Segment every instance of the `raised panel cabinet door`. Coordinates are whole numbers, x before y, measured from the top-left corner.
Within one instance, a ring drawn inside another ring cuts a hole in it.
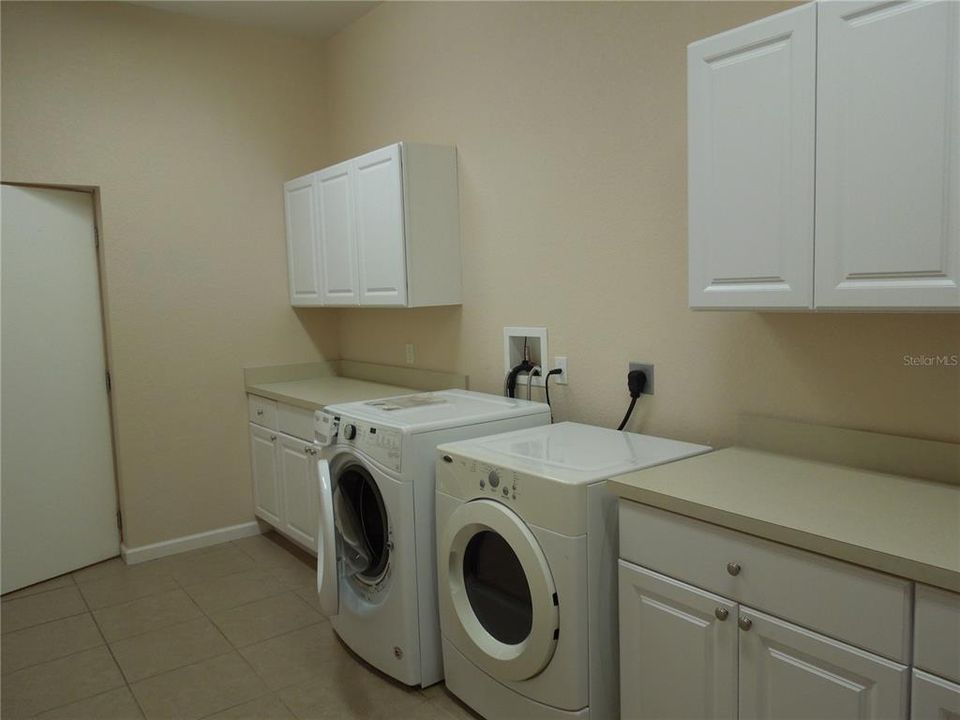
[[[741,720],[775,720],[809,718],[828,720],[906,719],[909,675],[907,667],[745,607],[740,606],[739,716]]]
[[[283,518],[281,529],[290,537],[315,552],[317,548],[317,535],[319,527],[317,460],[315,448],[309,443],[291,436],[279,434],[279,458],[283,505]]]
[[[642,719],[646,720],[710,718],[716,720],[737,717],[737,606],[733,602],[621,560],[619,564],[620,663],[621,715],[624,720]]]
[[[695,308],[811,308],[813,299],[816,25],[817,6],[812,3],[697,42],[688,46],[689,304]]]
[[[285,225],[288,267],[288,279],[291,304],[295,306],[316,306],[322,304],[322,285],[319,273],[317,249],[317,237],[318,229],[315,198],[315,173],[286,182],[284,186]]]
[[[957,720],[960,716],[960,686],[947,680],[929,674],[919,670],[913,670],[911,701],[911,720]]]
[[[323,289],[323,301],[325,305],[354,305],[359,304],[353,164],[347,161],[317,172],[317,212],[319,219],[319,267]]]
[[[405,305],[407,301],[406,264],[404,226],[403,189],[400,144],[371,152],[356,159],[357,231],[360,291],[360,303],[364,305]]]
[[[254,488],[256,514],[273,525],[281,526],[281,494],[277,461],[276,443],[277,437],[276,432],[251,423],[250,428],[251,456],[251,465]]]
[[[882,3],[827,2],[819,4],[818,55],[816,273],[815,305],[826,308],[960,308],[960,17],[960,3],[953,1]]]

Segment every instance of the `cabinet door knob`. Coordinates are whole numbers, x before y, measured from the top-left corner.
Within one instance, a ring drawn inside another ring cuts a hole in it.
[[[715,615],[717,619],[721,621],[725,621],[728,617],[729,613],[727,609],[723,607],[717,607],[715,610]]]
[[[255,412],[258,416],[262,416],[264,414],[264,410],[263,409],[259,409]]]
[[[741,565],[736,562],[729,562],[726,566],[727,572],[732,576],[737,576],[741,571]]]
[[[745,631],[749,631],[753,626],[752,620],[746,617],[740,617],[738,621],[739,628]]]

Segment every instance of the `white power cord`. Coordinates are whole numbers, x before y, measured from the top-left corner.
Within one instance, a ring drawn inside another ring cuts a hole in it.
[[[541,370],[540,366],[534,366],[527,374],[527,399],[528,401],[532,399],[531,389],[532,387],[532,381],[533,377],[541,375]]]

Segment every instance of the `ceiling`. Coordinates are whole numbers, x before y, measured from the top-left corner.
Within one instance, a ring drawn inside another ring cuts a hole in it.
[[[176,0],[147,1],[140,0],[134,3],[155,9],[249,26],[258,27],[318,40],[326,39],[339,31],[374,7],[379,2],[318,0]]]

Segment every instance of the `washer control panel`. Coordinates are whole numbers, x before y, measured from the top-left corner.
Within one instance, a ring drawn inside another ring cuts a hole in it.
[[[386,467],[400,472],[402,456],[402,435],[400,431],[392,428],[388,428],[346,418],[340,418],[339,431],[339,442],[344,445],[355,446],[366,454]]]
[[[519,481],[520,473],[481,463],[474,463],[473,470],[478,479],[477,488],[483,492],[501,499],[513,500],[517,498],[520,485]]]

